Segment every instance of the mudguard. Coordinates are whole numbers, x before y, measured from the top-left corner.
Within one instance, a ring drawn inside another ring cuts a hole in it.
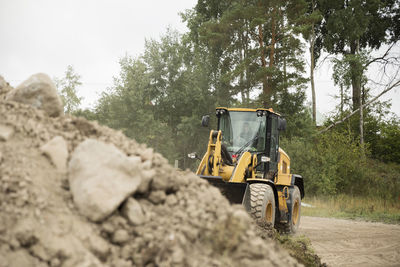
[[[301,199],[303,199],[305,195],[304,187],[303,178],[302,176],[297,174],[293,174],[292,177],[292,185],[296,185],[299,189],[300,191]]]

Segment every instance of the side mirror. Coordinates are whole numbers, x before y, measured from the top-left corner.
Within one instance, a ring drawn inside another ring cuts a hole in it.
[[[282,118],[279,117],[278,120],[278,130],[281,131],[285,131],[286,129],[286,119]]]
[[[209,123],[210,117],[209,115],[206,115],[202,117],[202,121],[201,123],[203,127],[208,127]]]

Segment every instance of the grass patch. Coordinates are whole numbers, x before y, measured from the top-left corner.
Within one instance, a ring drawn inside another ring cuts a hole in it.
[[[327,265],[323,263],[317,254],[316,254],[311,245],[311,241],[307,237],[303,236],[294,236],[286,234],[281,234],[269,224],[262,221],[256,221],[256,229],[257,233],[261,238],[266,240],[273,239],[277,241],[288,253],[300,263],[307,267],[324,267]]]
[[[313,266],[319,267],[326,266],[326,264],[321,263],[321,259],[317,256],[315,252],[312,248],[310,240],[304,236],[299,236],[281,235],[277,234],[276,238],[280,243],[289,253],[293,257],[300,263],[307,267],[315,267]]]
[[[369,221],[389,223],[396,224],[400,224],[400,201],[388,201],[383,199],[362,197],[357,197],[345,195],[339,195],[332,197],[306,197],[303,202],[311,205],[314,207],[302,207],[302,215],[307,216],[329,217],[353,219],[361,219]]]

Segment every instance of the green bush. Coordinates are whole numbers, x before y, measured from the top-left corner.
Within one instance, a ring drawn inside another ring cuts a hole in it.
[[[393,162],[400,163],[400,129],[399,122],[395,121],[390,122],[381,122],[379,126],[379,131],[377,131],[371,143],[371,148],[372,154],[374,158],[379,159],[385,162]]]
[[[317,136],[311,140],[300,138],[294,138],[290,140],[282,140],[282,147],[287,151],[291,158],[291,166],[292,172],[301,174],[305,179],[305,186],[307,193],[312,195],[321,194],[325,194],[332,195],[338,193],[360,193],[363,191],[356,185],[365,175],[365,169],[366,163],[364,153],[362,147],[355,141],[343,134],[335,132],[329,132]]]
[[[364,193],[364,195],[377,197],[385,201],[397,201],[400,197],[400,165],[393,163],[385,163],[377,160],[369,159],[368,162],[368,168],[364,179],[363,180],[366,186]]]
[[[328,195],[345,194],[357,196],[369,196],[378,197],[382,199],[393,200],[399,197],[400,187],[400,165],[393,163],[386,163],[370,158],[369,147],[363,147],[347,133],[332,131],[310,138],[303,138],[281,139],[281,146],[289,155],[291,159],[291,169],[292,173],[298,173],[304,177],[305,190],[307,195]]]

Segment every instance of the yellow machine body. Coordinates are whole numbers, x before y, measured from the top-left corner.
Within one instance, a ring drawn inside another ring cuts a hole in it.
[[[232,159],[232,161],[225,159],[223,153],[223,131],[219,130],[211,130],[210,133],[206,152],[202,158],[200,163],[197,169],[196,174],[202,178],[206,179],[212,184],[220,188],[223,194],[233,203],[241,203],[249,210],[245,195],[249,184],[258,183],[268,184],[273,188],[276,206],[278,213],[277,217],[280,222],[288,221],[291,217],[286,214],[290,213],[290,196],[293,189],[294,185],[300,187],[301,196],[304,197],[304,190],[301,176],[291,175],[290,164],[290,158],[282,149],[277,147],[278,158],[275,167],[277,170],[272,175],[266,175],[258,170],[258,166],[261,164],[259,155],[252,151],[244,151]],[[272,114],[275,116],[281,116],[270,109],[258,109],[236,108],[229,109],[225,108],[217,108],[217,113],[222,110],[225,112],[257,112],[257,114]],[[264,162],[268,161],[269,157],[260,157]],[[260,129],[264,131],[268,130]]]

